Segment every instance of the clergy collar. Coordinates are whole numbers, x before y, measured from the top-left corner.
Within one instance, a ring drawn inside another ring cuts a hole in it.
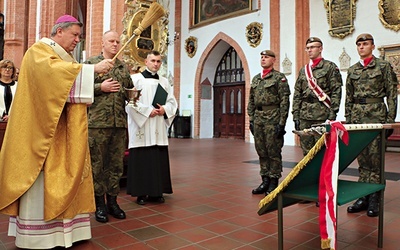
[[[150,71],[146,68],[141,74],[146,78],[160,79],[159,78],[159,77],[156,71],[155,73]]]

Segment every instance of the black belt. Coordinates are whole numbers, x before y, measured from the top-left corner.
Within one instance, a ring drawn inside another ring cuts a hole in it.
[[[383,98],[361,98],[359,99],[355,99],[352,101],[356,104],[367,104],[378,103],[382,103],[384,102]]]
[[[279,105],[270,105],[266,106],[258,106],[255,108],[259,111],[266,111],[275,109],[279,108]]]

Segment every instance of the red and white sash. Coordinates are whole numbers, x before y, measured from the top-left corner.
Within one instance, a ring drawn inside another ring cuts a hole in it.
[[[308,83],[309,88],[310,88],[317,97],[319,101],[321,101],[326,107],[330,108],[331,102],[330,97],[318,86],[317,81],[313,76],[312,73],[312,62],[309,62],[311,63],[305,65],[305,73]]]

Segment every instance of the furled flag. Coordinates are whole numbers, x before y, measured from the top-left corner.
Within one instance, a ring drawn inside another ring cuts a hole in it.
[[[321,248],[335,250],[337,241],[336,236],[337,221],[336,217],[337,197],[338,170],[339,168],[339,137],[345,145],[348,145],[349,137],[347,131],[341,123],[337,121],[333,121],[329,123],[331,128],[329,132],[325,134],[325,141],[326,149],[322,163],[319,182],[319,219],[321,242]]]

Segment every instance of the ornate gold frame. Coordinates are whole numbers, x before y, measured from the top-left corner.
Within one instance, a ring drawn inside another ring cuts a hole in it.
[[[395,44],[391,45],[386,45],[378,47],[378,49],[380,53],[380,58],[381,58],[387,61],[392,65],[393,69],[396,74],[399,84],[400,82],[400,44]],[[400,84],[397,85],[397,91],[399,95],[400,93]]]
[[[354,31],[354,20],[356,13],[356,0],[324,0],[324,5],[327,10],[327,17],[329,25],[330,25],[329,34],[334,37],[344,38],[346,36],[350,34]]]
[[[197,49],[198,45],[197,42],[197,38],[192,36],[189,36],[185,41],[185,50],[188,56],[191,58],[196,54]]]
[[[148,52],[152,50],[157,50],[163,55],[165,55],[167,50],[167,42],[166,44],[168,33],[168,11],[166,15],[162,17],[156,22],[143,31],[139,36],[135,37],[122,53],[122,57],[126,64],[127,64],[135,71],[137,71],[145,66],[144,60]],[[123,21],[124,27],[123,33],[121,36],[121,44],[124,44],[132,36],[133,32],[139,25],[150,6],[153,1],[149,0],[134,1],[130,0],[126,0],[127,10],[124,15]]]
[[[241,15],[247,14],[252,12],[253,0],[241,0],[244,1],[248,4],[248,8],[240,8],[236,10],[229,10],[232,6],[240,4],[238,0],[236,4],[234,1],[217,1],[216,3],[212,3],[215,1],[196,0],[192,0],[192,17],[193,19],[191,23],[191,28],[211,24],[219,21],[224,20]],[[216,10],[215,16],[206,18],[207,19],[202,19],[202,14],[206,10],[204,4],[206,4],[209,3],[212,10]],[[222,8],[222,12],[227,11],[224,13],[219,13]]]
[[[379,17],[379,18],[385,27],[393,30],[397,32],[398,31],[400,30],[400,7],[399,9],[400,4],[400,0],[379,0],[379,4],[378,4],[380,12]]]
[[[246,39],[250,46],[255,48],[256,47],[259,45],[262,39],[263,35],[263,23],[253,22],[246,26]]]

